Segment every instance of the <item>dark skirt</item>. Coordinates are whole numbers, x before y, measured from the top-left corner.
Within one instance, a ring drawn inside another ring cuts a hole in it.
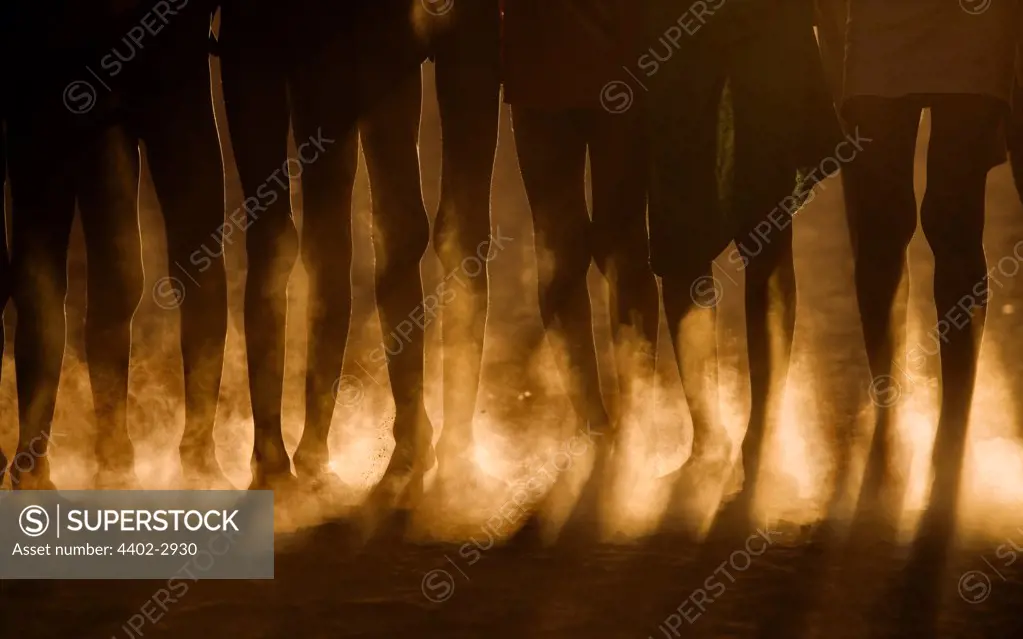
[[[794,171],[817,166],[821,160],[834,154],[836,146],[843,138],[824,64],[814,32],[814,6],[811,0],[748,0],[743,3],[722,5],[721,29],[711,46],[717,45],[721,56],[730,59],[730,71],[735,75],[761,83],[755,93],[763,101],[763,125],[774,127],[787,142],[787,157]]]
[[[707,237],[707,256],[713,260],[736,235],[739,221],[731,212],[731,204],[749,185],[738,183],[731,176],[736,144],[764,146],[756,155],[764,160],[764,175],[791,175],[791,192],[799,191],[798,175],[820,165],[823,159],[833,156],[843,137],[813,30],[813,5],[811,0],[750,0],[743,3],[722,1],[712,15],[694,15],[689,0],[651,0],[647,24],[647,39],[654,44],[639,66],[647,72],[638,76],[645,89],[652,161],[650,202],[651,234],[675,235],[696,233]],[[717,195],[696,198],[680,191],[694,187],[693,174],[706,175],[715,172]],[[755,132],[745,140],[735,140],[735,130]],[[655,245],[662,241],[652,236]]]

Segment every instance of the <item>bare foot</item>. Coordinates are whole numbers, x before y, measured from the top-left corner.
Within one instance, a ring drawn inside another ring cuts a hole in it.
[[[418,507],[422,500],[425,474],[436,464],[436,457],[432,446],[419,441],[419,446],[397,445],[382,478],[372,490],[363,504],[358,517],[360,534],[364,543],[384,529],[388,530],[392,536],[403,536],[410,518],[411,511]]]
[[[436,481],[427,498],[430,502],[447,511],[458,508],[459,496],[468,495],[472,502],[474,498],[485,498],[499,494],[507,488],[507,483],[490,475],[477,465],[471,456],[471,450],[438,454],[438,467]]]
[[[295,469],[298,479],[305,489],[313,493],[318,497],[328,497],[353,493],[353,487],[338,476],[330,467],[329,454],[324,446],[322,450],[313,450],[311,446],[300,443],[293,458]]]
[[[254,467],[251,481],[248,490],[270,490],[275,492],[275,498],[277,492],[291,492],[298,486],[298,479],[288,470],[270,470]]]
[[[526,519],[522,526],[505,542],[504,547],[512,550],[519,549],[529,549],[542,546],[544,541],[544,524],[539,511],[533,511]]]
[[[17,464],[12,465],[10,469],[12,490],[56,490],[56,486],[51,480],[49,462],[45,457],[36,457],[31,467],[27,469],[20,468]]]
[[[595,543],[601,540],[604,526],[607,520],[606,506],[609,500],[615,474],[616,446],[614,440],[608,437],[596,442],[595,453],[589,475],[582,487],[577,501],[562,532],[562,538],[575,546]]]
[[[235,488],[223,472],[213,452],[199,456],[182,455],[181,460],[184,483],[187,490],[234,490]]]
[[[124,469],[114,470],[101,469],[96,474],[94,478],[94,487],[98,490],[140,490],[143,488],[133,470],[128,470]]]

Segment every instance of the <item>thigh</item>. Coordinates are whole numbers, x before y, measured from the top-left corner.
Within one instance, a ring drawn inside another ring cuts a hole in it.
[[[118,278],[130,277],[137,280],[142,279],[142,252],[137,204],[140,172],[138,141],[125,127],[113,126],[98,132],[84,145],[76,167],[76,184],[87,251],[88,279],[94,286],[109,287],[123,282],[119,280],[112,282],[103,278],[112,275]]]
[[[843,184],[847,210],[853,229],[857,236],[881,233],[895,233],[901,236],[911,235],[916,226],[916,201],[914,193],[914,166],[916,143],[922,106],[916,100],[908,98],[895,99],[865,96],[856,96],[844,104],[843,115],[850,129],[856,131],[866,142],[854,160],[845,165],[843,172]]]
[[[390,90],[387,97],[359,119],[359,131],[365,156],[374,200],[374,209],[378,210],[377,204],[385,204],[393,198],[411,198],[422,199],[418,148],[419,131],[422,103],[422,84],[419,72],[405,77]]]
[[[649,215],[652,265],[660,276],[677,267],[682,262],[709,264],[725,247],[730,239],[725,231],[722,208],[719,202],[718,176],[719,116],[725,79],[722,66],[714,56],[702,56],[692,47],[678,54],[679,70],[660,80],[660,89],[651,92],[646,107],[648,118],[647,139],[650,159],[649,196]],[[703,51],[709,53],[715,50],[709,41]]]
[[[320,57],[305,60],[296,68],[291,86],[293,129],[297,157],[289,160],[291,177],[300,176],[302,199],[302,225],[303,251],[310,255],[317,255],[320,246],[331,252],[351,234],[352,196],[358,164],[358,106],[353,89],[355,84],[354,61],[349,53],[336,49],[331,52],[320,52]]]
[[[288,94],[288,62],[278,46],[285,41],[284,24],[274,28],[267,24],[264,17],[255,13],[258,3],[236,3],[224,6],[221,23],[221,70],[224,99],[232,150],[246,198],[257,197],[257,190],[270,188],[287,192],[287,178],[284,174],[284,163],[287,158],[287,143],[290,120]]]
[[[414,20],[426,6],[421,0],[390,0],[386,2],[375,0],[360,0],[361,6],[355,18],[355,29],[351,40],[356,48],[357,93],[361,115],[365,117],[389,102],[393,96],[404,91],[408,78],[419,75],[421,66],[427,55],[426,36],[421,25]]]
[[[2,322],[3,309],[6,305],[10,290],[10,271],[7,235],[7,198],[6,193],[7,171],[7,147],[5,131],[5,120],[2,108],[0,108],[0,322]]]
[[[384,264],[418,264],[429,243],[430,225],[423,200],[418,149],[419,125],[422,97],[421,79],[417,73],[396,87],[373,110],[361,119],[359,127],[371,188],[373,220],[373,238],[378,256],[386,256],[387,262],[378,261],[378,271],[390,268]]]
[[[534,223],[535,233],[547,242],[577,241],[584,239],[590,221],[585,204],[585,167],[587,147],[587,131],[580,121],[580,114],[577,110],[545,111],[512,105],[513,127],[520,168]]]
[[[977,95],[947,95],[937,97],[932,101],[931,114],[931,133],[927,160],[928,192],[934,189],[939,192],[954,189],[965,189],[982,202],[987,173],[991,167],[991,149],[996,147],[1001,126],[1008,107],[1001,100]]]
[[[75,210],[75,177],[72,169],[76,143],[50,134],[45,121],[29,118],[12,118],[8,121],[7,142],[12,208],[11,258],[16,288],[20,279],[26,284],[47,277],[60,277],[62,286],[66,281],[66,269],[69,238]]]
[[[289,94],[296,147],[311,140],[317,142],[320,151],[355,138],[360,114],[359,97],[360,91],[358,70],[360,62],[358,46],[354,39],[337,37],[326,41],[316,51],[308,51],[288,69]],[[329,163],[336,154],[326,154],[323,160]],[[303,170],[303,186],[309,173]],[[309,159],[300,158],[304,164],[311,164]],[[354,174],[341,178],[354,180]],[[316,159],[316,165],[322,165],[321,159]]]
[[[151,173],[164,218],[170,250],[175,259],[198,249],[205,242],[218,242],[217,231],[224,223],[224,173],[219,137],[213,109],[207,63],[203,59],[201,68],[195,70],[191,76],[180,80],[173,95],[166,95],[146,112],[144,139]]]
[[[921,209],[922,226],[937,260],[946,265],[949,252],[957,253],[957,268],[969,269],[971,282],[984,281],[983,238],[987,176],[991,166],[991,150],[1001,134],[1000,129],[1007,105],[997,99],[974,95],[943,95],[931,99],[931,132],[927,161],[927,189]],[[964,253],[970,255],[970,259],[961,259]]]
[[[1005,144],[1011,160],[1014,166],[1018,166],[1023,160],[1023,87],[1020,82],[1020,78],[1018,74],[1013,83],[1012,107],[1006,121],[1006,135]]]
[[[593,111],[589,141],[595,257],[600,261],[612,253],[623,253],[643,261],[648,261],[649,247],[646,213],[647,203],[647,174],[645,133],[642,120],[638,113],[610,114],[603,111]]]
[[[790,137],[787,132],[793,108],[771,90],[764,87],[772,83],[768,78],[748,73],[748,68],[730,75],[730,83],[734,138],[734,174],[729,196],[731,202],[730,213],[733,238],[740,243],[760,223],[770,218],[775,227],[775,232],[785,236],[790,230],[791,216],[795,213],[796,201],[792,196],[796,182],[797,165],[795,161]]]
[[[472,3],[457,3],[446,15],[436,18],[445,21],[433,33],[432,48],[435,54],[437,92],[443,132],[442,140],[445,165],[453,165],[450,172],[444,170],[444,179],[458,179],[461,173],[485,175],[488,189],[497,145],[500,107],[500,15],[498,3],[491,0]]]

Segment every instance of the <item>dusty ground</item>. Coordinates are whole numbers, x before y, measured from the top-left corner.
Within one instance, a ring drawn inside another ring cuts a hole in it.
[[[6,637],[133,637],[122,627],[143,605],[160,620],[155,626],[146,621],[141,632],[151,637],[232,636],[259,638],[298,637],[391,637],[402,635],[428,637],[668,637],[674,627],[684,637],[1015,637],[1022,626],[1017,607],[1023,592],[1019,569],[992,568],[983,561],[995,561],[993,548],[978,545],[960,550],[937,580],[926,567],[908,568],[908,552],[895,546],[879,545],[852,549],[818,545],[794,530],[781,534],[758,556],[742,555],[746,537],[726,537],[700,546],[674,538],[643,545],[605,545],[587,550],[495,548],[470,567],[455,545],[411,545],[383,539],[357,553],[345,549],[343,527],[329,526],[318,531],[296,551],[279,553],[274,582],[189,582],[189,590],[164,613],[147,603],[164,584],[159,582],[66,582],[41,585],[8,583],[3,604]],[[930,597],[937,602],[937,614],[920,602]]]

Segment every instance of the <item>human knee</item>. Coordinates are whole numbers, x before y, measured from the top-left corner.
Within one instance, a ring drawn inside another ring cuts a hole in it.
[[[974,220],[964,216],[948,215],[949,211],[941,210],[930,210],[925,206],[921,214],[921,225],[926,239],[937,257],[939,253],[958,252],[968,248],[972,245],[982,245],[984,219],[978,215]]]
[[[435,253],[447,271],[455,269],[461,261],[475,256],[485,260],[490,253],[490,222],[487,207],[469,209],[456,203],[446,206],[442,203],[435,222],[432,239]]]
[[[714,257],[707,251],[688,251],[683,247],[677,247],[673,250],[653,250],[651,263],[655,273],[663,279],[666,284],[690,286],[701,278],[712,275]]]
[[[91,278],[87,293],[88,301],[87,311],[89,316],[104,322],[121,323],[130,321],[142,300],[145,286],[144,277],[140,263],[137,267],[124,266],[116,268],[104,269],[104,275],[100,278]]]
[[[189,233],[187,239],[181,237],[169,241],[168,252],[169,262],[187,271],[188,277],[198,280],[203,288],[219,289],[222,282],[226,280],[226,261],[225,257],[226,247],[233,242],[233,235],[237,230],[228,223],[224,223],[221,227],[204,235]]]
[[[766,285],[771,278],[782,269],[786,269],[790,271],[794,268],[791,236],[784,238],[779,237],[775,242],[767,242],[762,245],[762,249],[755,254],[746,254],[743,269],[745,275],[747,287],[754,286],[760,287]]]
[[[983,245],[983,220],[950,219],[946,216],[924,214],[922,218],[923,231],[934,255],[936,268],[954,267],[963,276],[978,281],[986,276],[986,262]]]
[[[2,315],[3,309],[6,305],[11,294],[12,280],[11,267],[5,255],[0,252],[0,315]]]
[[[441,211],[449,210],[461,214],[458,218],[464,224],[468,224],[489,209],[492,187],[494,146],[483,141],[474,141],[462,143],[463,148],[456,152],[445,153],[445,166],[454,167],[442,173],[441,182],[440,207]],[[468,150],[464,147],[473,147],[477,146],[481,147]]]
[[[352,261],[352,248],[351,235],[343,233],[336,234],[317,233],[319,234],[306,234],[301,243],[301,258],[303,266],[311,281],[323,285],[327,285],[335,291],[341,287],[349,287]]]
[[[633,282],[651,275],[651,262],[645,244],[639,245],[634,243],[630,245],[614,246],[608,248],[596,247],[593,256],[599,269],[604,276],[622,282]]]
[[[41,252],[26,251],[25,259],[15,259],[11,271],[11,293],[20,317],[43,317],[48,311],[52,313],[63,313],[63,305],[67,290],[66,272],[56,260],[40,259]]]
[[[297,231],[290,217],[284,216],[276,216],[257,221],[248,228],[246,238],[246,249],[249,271],[258,275],[270,273],[290,273],[297,258],[299,247],[299,243]]]
[[[223,262],[224,248],[238,241],[246,229],[256,221],[254,217],[249,219],[244,208],[240,207],[229,215],[225,214],[223,203],[223,190],[210,197],[195,197],[181,198],[180,202],[175,202],[175,210],[168,210],[168,256],[171,260],[196,264],[200,260],[204,261]]]
[[[592,253],[589,247],[589,243],[584,241],[574,245],[569,243],[558,246],[549,245],[545,251],[538,251],[538,260],[539,280],[542,286],[554,288],[561,288],[575,285],[581,282],[585,282],[588,270],[592,261]]]
[[[916,228],[915,214],[912,218],[901,219],[897,217],[884,224],[879,225],[873,228],[863,228],[857,239],[857,258],[860,263],[878,265],[884,267],[901,267]]]
[[[952,267],[965,276],[971,276],[975,279],[983,278],[986,274],[986,260],[982,242],[965,240],[961,237],[951,237],[944,234],[939,235],[928,235],[927,238],[934,255],[936,268],[943,268]]]
[[[217,316],[223,315],[227,313],[228,298],[227,273],[223,258],[218,261],[215,261],[211,267],[193,274],[188,275],[186,285],[195,280],[195,294],[185,298],[182,305],[183,310],[188,311],[193,308],[201,317],[205,318],[210,314]]]
[[[377,224],[375,241],[377,265],[378,272],[386,274],[403,273],[410,268],[417,268],[428,247],[430,234],[429,223],[425,215],[417,215],[410,221],[407,216],[400,218],[391,218],[386,221]]]
[[[843,174],[843,185],[848,218],[851,227],[856,236],[856,248],[862,253],[865,249],[874,252],[877,259],[901,259],[916,231],[917,223],[917,202],[910,181],[897,180],[878,169],[874,171],[853,170],[855,163],[849,165],[849,174]]]

